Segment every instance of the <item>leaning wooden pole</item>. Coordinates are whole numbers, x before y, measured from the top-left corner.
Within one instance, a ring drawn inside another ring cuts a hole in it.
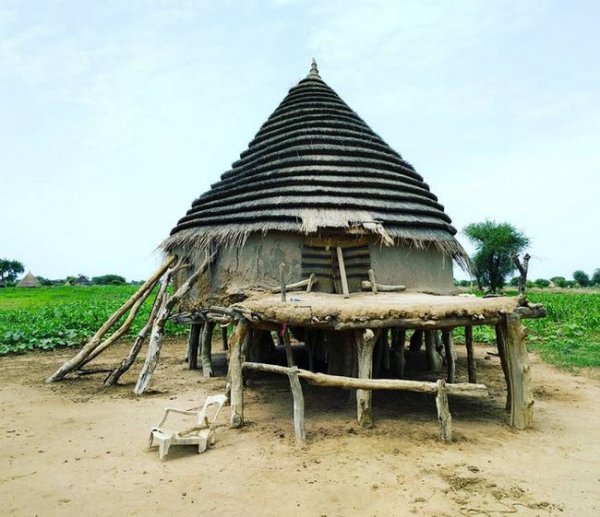
[[[500,360],[507,388],[507,395],[505,409],[509,411],[511,410],[512,391],[512,386],[511,377],[509,371],[505,339],[506,326],[501,323],[495,326],[496,338],[496,342]]]
[[[105,386],[115,385],[123,374],[132,366],[139,353],[156,318],[159,310],[162,305],[168,283],[167,279],[163,278],[159,291],[156,297],[148,319],[144,326],[139,332],[127,356],[122,361],[108,376],[104,382]]]
[[[178,288],[176,292],[163,303],[153,324],[149,342],[148,353],[143,367],[133,392],[137,395],[143,394],[147,388],[150,382],[160,356],[160,352],[164,335],[164,328],[167,320],[173,308],[189,291],[207,269],[212,256],[205,259],[201,266]]]
[[[229,344],[229,373],[228,373],[230,385],[230,423],[231,427],[240,427],[243,423],[243,383],[242,360],[241,347],[247,336],[251,331],[247,320],[239,320],[236,330]]]
[[[46,379],[47,383],[58,381],[65,377],[67,374],[81,366],[82,362],[89,356],[100,343],[101,339],[110,329],[136,302],[146,291],[151,290],[168,268],[176,261],[177,257],[171,254],[153,275],[110,317],[94,335],[86,345],[79,351],[77,355],[70,360],[64,363],[56,372]]]

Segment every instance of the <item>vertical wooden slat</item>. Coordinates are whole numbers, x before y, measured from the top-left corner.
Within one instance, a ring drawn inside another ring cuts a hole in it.
[[[338,246],[337,249],[337,253],[338,263],[340,274],[342,285],[343,294],[345,298],[349,298],[349,292],[344,261],[343,252],[342,248]]]

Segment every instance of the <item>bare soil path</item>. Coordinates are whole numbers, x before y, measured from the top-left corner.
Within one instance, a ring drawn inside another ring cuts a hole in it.
[[[223,390],[224,378],[203,379],[199,371],[187,371],[182,361],[184,341],[172,341],[166,346],[150,394],[140,398],[131,395],[136,371],[123,379],[125,386],[101,389],[101,376],[95,375],[46,386],[42,380],[73,352],[69,351],[0,358],[0,514],[21,516],[46,515],[225,515],[392,516],[413,515],[451,516],[550,515],[587,516],[600,515],[600,381],[562,373],[532,357],[536,404],[534,429],[517,433],[507,426],[503,403],[503,384],[497,357],[487,355],[489,347],[476,348],[479,379],[491,387],[491,398],[476,400],[450,398],[455,441],[448,445],[439,443],[434,398],[417,394],[375,393],[374,402],[375,428],[366,431],[355,424],[355,407],[346,391],[305,387],[308,444],[304,448],[294,445],[291,398],[285,379],[261,378],[245,391],[247,425],[240,430],[219,427],[216,446],[201,456],[186,448],[173,448],[165,463],[146,447],[149,428],[159,420],[166,405],[185,409],[198,406],[205,395]],[[111,365],[126,353],[127,343],[101,357]],[[458,372],[464,376],[465,364],[460,356]]]

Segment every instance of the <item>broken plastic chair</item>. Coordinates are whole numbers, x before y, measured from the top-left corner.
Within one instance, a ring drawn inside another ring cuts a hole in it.
[[[218,395],[208,396],[205,401],[204,405],[200,411],[189,411],[172,408],[166,408],[165,413],[159,424],[151,429],[149,440],[149,448],[158,443],[160,460],[163,460],[167,454],[171,445],[198,445],[198,453],[205,452],[209,445],[213,445],[215,440],[215,423],[223,405],[227,402],[227,396],[220,394]],[[186,428],[180,431],[170,429],[166,423],[170,413],[174,413],[189,416],[195,416],[195,425]],[[217,406],[211,419],[209,420],[208,410],[213,406]]]

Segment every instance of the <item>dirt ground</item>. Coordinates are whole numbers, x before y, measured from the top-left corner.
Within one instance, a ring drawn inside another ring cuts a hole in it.
[[[187,371],[183,362],[184,341],[169,341],[154,377],[152,392],[140,398],[130,394],[137,370],[123,378],[124,386],[101,389],[102,375],[85,376],[46,386],[42,380],[73,353],[69,351],[0,358],[0,514],[5,515],[234,515],[382,516],[421,515],[443,516],[556,515],[581,516],[600,515],[600,381],[562,373],[532,357],[536,404],[534,429],[518,432],[507,427],[500,364],[487,347],[476,348],[479,381],[490,385],[491,397],[475,399],[450,397],[455,441],[450,444],[439,443],[434,397],[411,393],[379,392],[374,394],[374,429],[358,428],[349,391],[305,387],[308,444],[300,448],[293,440],[291,397],[285,378],[257,378],[245,392],[245,426],[240,430],[219,427],[216,446],[200,456],[192,448],[174,447],[164,463],[146,446],[149,428],[158,422],[166,405],[187,409],[198,406],[206,394],[223,391],[224,356],[217,356],[217,378],[203,379],[199,371]],[[127,352],[125,343],[100,358],[110,365]],[[464,358],[459,356],[458,373],[464,377]],[[222,421],[226,424],[229,411],[225,410]]]

